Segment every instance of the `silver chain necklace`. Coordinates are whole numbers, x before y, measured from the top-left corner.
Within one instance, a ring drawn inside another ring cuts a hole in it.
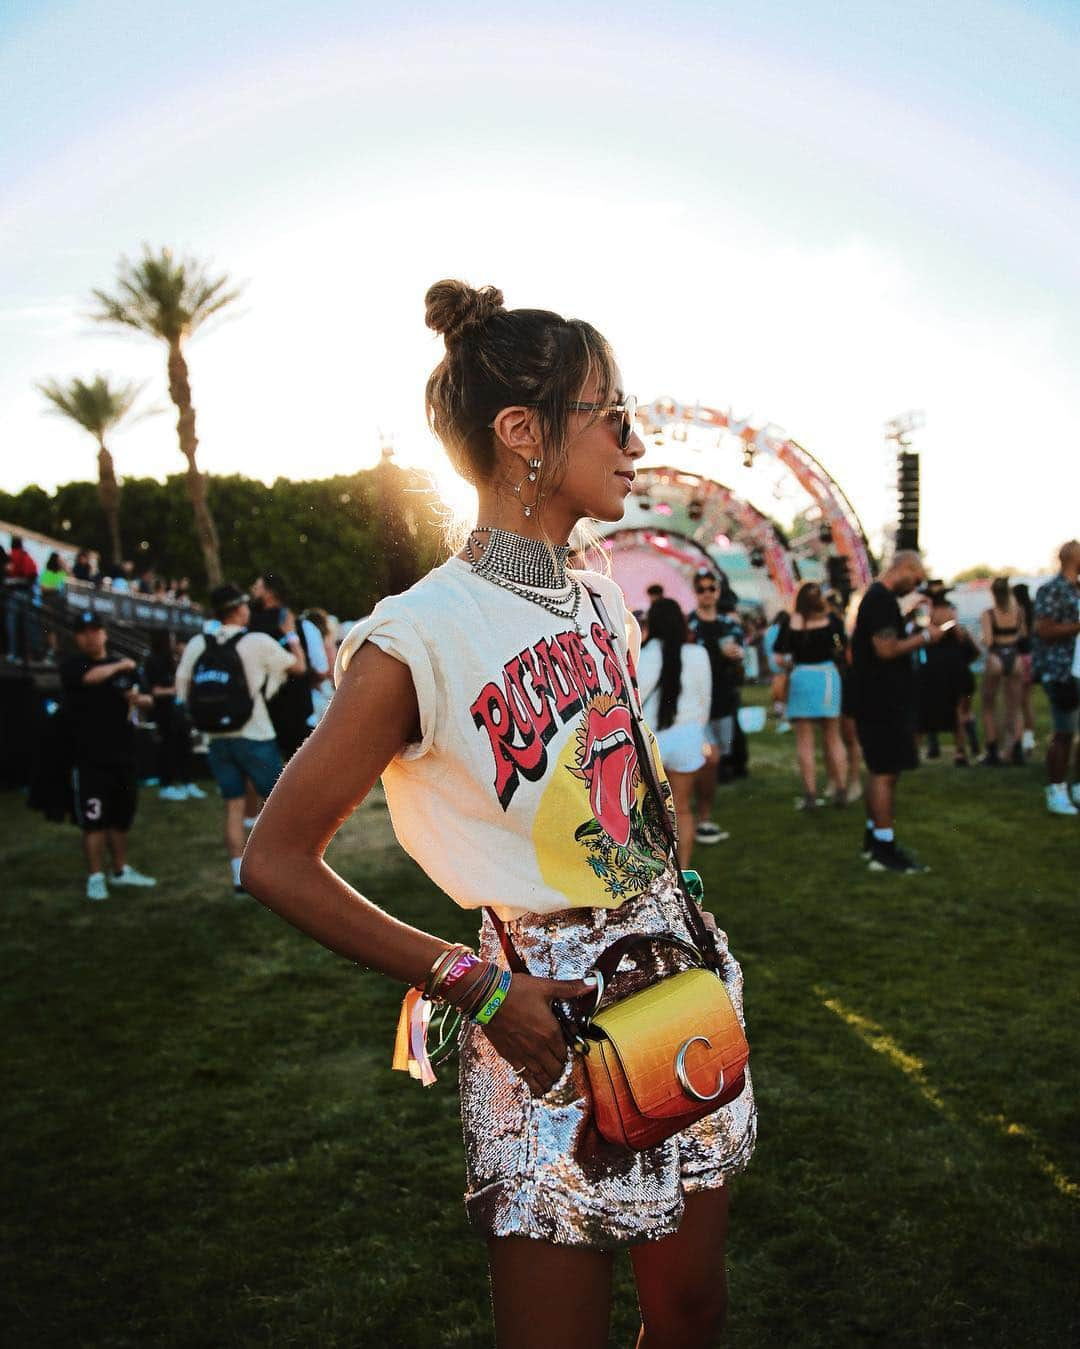
[[[477,526],[468,539],[469,564],[474,573],[505,590],[538,605],[558,618],[571,621],[580,633],[578,620],[582,599],[580,585],[567,575],[566,564],[570,551],[569,545],[559,545],[552,550],[542,541],[527,538],[496,527]],[[477,561],[471,556],[478,545],[477,535],[488,535],[487,549]],[[565,589],[565,594],[542,593]]]

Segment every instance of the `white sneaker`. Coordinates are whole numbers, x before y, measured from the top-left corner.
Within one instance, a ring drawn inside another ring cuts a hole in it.
[[[187,798],[192,799],[199,800],[207,798],[207,793],[193,783],[188,783],[183,789]]]
[[[185,788],[180,786],[168,786],[160,789],[159,794],[159,799],[174,802],[182,801],[187,799],[187,793]]]
[[[730,840],[730,833],[722,829],[713,822],[706,821],[697,825],[695,832],[695,841],[706,846]]]
[[[792,728],[790,722],[785,719],[778,724],[776,728],[776,734],[784,734],[790,732]]]
[[[257,817],[245,817],[243,820],[243,827],[249,830],[253,828],[256,822]]]
[[[126,863],[121,872],[111,876],[111,884],[136,887],[152,887],[156,885],[156,879],[140,873]]]
[[[1036,743],[1034,733],[1031,729],[1025,729],[1022,734],[1021,745],[1024,752],[1029,752],[1034,750]]]
[[[1053,784],[1046,787],[1045,791],[1047,808],[1049,812],[1057,815],[1070,816],[1080,815],[1080,809],[1069,799],[1069,795],[1063,784]]]
[[[86,899],[93,901],[103,901],[108,899],[109,895],[104,874],[99,872],[88,876],[86,886]]]
[[[1071,785],[1070,793],[1072,801],[1076,806],[1080,807],[1080,781]]]

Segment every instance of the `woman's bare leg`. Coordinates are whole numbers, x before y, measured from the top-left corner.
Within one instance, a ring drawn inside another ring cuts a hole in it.
[[[1021,740],[1024,727],[1022,706],[1023,688],[1023,674],[1018,661],[1011,672],[1004,680],[1004,716],[1005,736],[1004,757],[1009,757],[1012,753],[1014,745]]]
[[[507,1349],[606,1349],[608,1342],[613,1257],[610,1252],[563,1246],[521,1237],[503,1237],[487,1242],[497,1348]]]
[[[816,753],[814,735],[814,722],[805,718],[795,718],[793,722],[795,733],[797,759],[806,797],[816,797]]]
[[[1021,695],[1023,726],[1023,731],[1033,734],[1035,725],[1032,703],[1032,690],[1034,686],[1030,672],[1030,656],[1025,662],[1026,668],[1022,670],[1022,690]]]
[[[724,1326],[727,1310],[725,1251],[728,1222],[728,1192],[726,1188],[689,1194],[679,1230],[670,1237],[630,1248],[642,1319],[638,1349],[705,1349],[716,1344]]]
[[[843,714],[840,719],[842,738],[846,748],[848,765],[847,788],[847,798],[849,802],[856,800],[862,793],[861,771],[862,767],[862,758],[854,718]]]
[[[668,769],[667,776],[671,787],[677,822],[678,836],[678,851],[680,868],[687,869],[690,865],[695,836],[696,822],[693,804],[693,788],[696,774],[690,773],[674,772]]]
[[[981,690],[982,698],[982,714],[984,737],[987,749],[998,742],[998,727],[996,713],[996,706],[998,691],[1001,680],[1001,663],[997,656],[991,653],[987,655]]]
[[[847,780],[847,757],[840,731],[839,718],[825,718],[823,724],[824,754],[833,795],[845,793]]]

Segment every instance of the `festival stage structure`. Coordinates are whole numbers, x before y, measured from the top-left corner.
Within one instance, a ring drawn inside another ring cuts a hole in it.
[[[599,527],[616,576],[634,607],[642,607],[646,571],[667,561],[665,591],[684,601],[692,598],[690,584],[694,570],[707,565],[725,572],[725,552],[737,540],[754,568],[767,575],[776,602],[790,606],[801,579],[800,561],[835,587],[859,593],[871,583],[873,573],[865,532],[851,501],[818,458],[776,426],[736,419],[731,412],[663,397],[639,409],[640,431],[650,450],[639,467],[623,521]],[[806,496],[791,537],[730,481],[766,461],[779,479],[786,479]],[[749,586],[752,593],[741,597],[764,603],[761,587]]]

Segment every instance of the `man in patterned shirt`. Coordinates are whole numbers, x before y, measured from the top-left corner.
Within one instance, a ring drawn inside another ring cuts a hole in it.
[[[1071,798],[1067,785],[1070,750],[1077,731],[1080,708],[1080,682],[1073,673],[1074,656],[1080,623],[1080,541],[1072,540],[1063,545],[1059,553],[1060,572],[1037,590],[1034,605],[1034,632],[1032,642],[1033,672],[1045,690],[1051,706],[1053,733],[1047,755],[1047,806],[1051,813],[1076,816],[1080,811],[1080,752],[1077,756]]]

